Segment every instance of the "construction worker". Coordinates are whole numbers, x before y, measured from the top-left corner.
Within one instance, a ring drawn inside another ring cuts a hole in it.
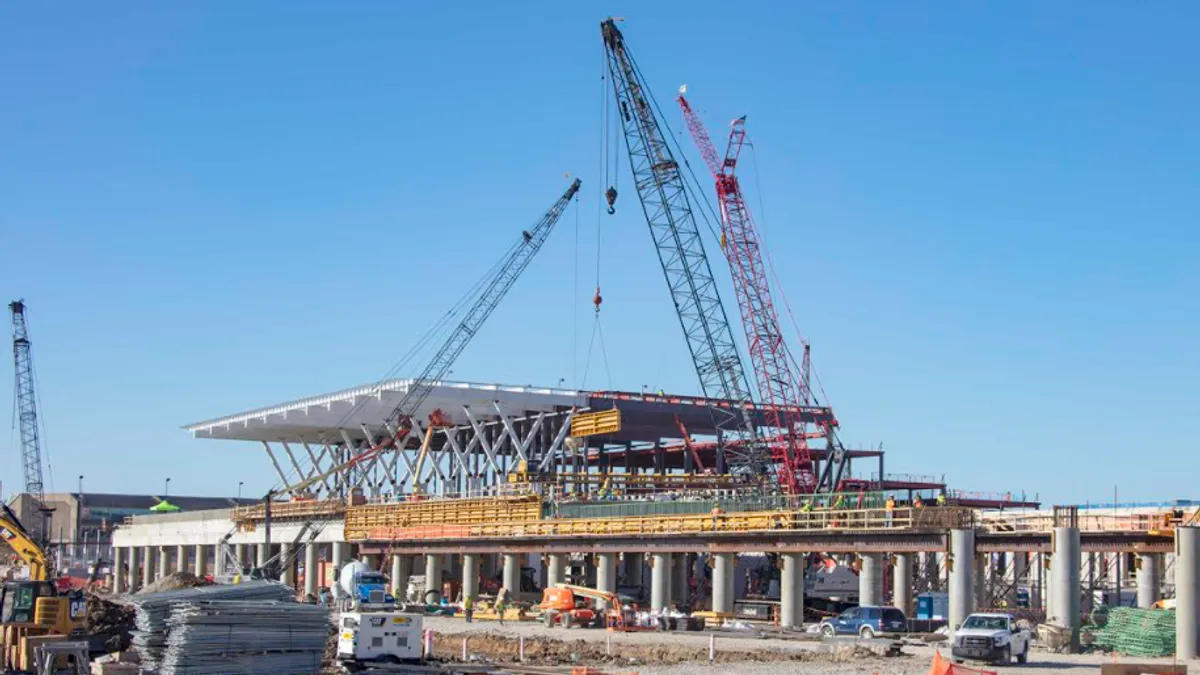
[[[889,494],[885,503],[885,526],[890,528],[893,524],[893,516],[896,505],[896,501],[893,495]]]
[[[718,522],[720,517],[724,512],[721,508],[719,504],[715,504],[711,512],[713,529],[715,530],[718,529]]]
[[[947,502],[946,496],[944,491],[938,494],[935,500],[935,504],[940,507],[945,506]]]
[[[506,587],[501,587],[497,592],[495,603],[495,607],[498,617],[498,621],[500,625],[504,625],[504,613],[507,602],[508,590]]]
[[[839,493],[835,501],[834,506],[834,510],[841,510],[845,509],[846,505],[845,498],[844,494]]]
[[[923,508],[924,503],[919,494],[914,496],[913,503],[914,508]]]
[[[473,599],[470,595],[466,595],[463,600],[463,606],[466,623],[472,623],[473,619],[474,603]]]

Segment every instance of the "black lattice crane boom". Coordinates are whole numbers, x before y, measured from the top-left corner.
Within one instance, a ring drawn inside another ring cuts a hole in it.
[[[15,389],[17,420],[19,428],[25,491],[31,501],[35,515],[26,524],[33,540],[42,541],[42,515],[39,511],[43,510],[44,489],[39,426],[31,343],[26,313],[26,306],[23,300],[17,300],[10,303],[15,371]]]
[[[740,357],[710,266],[689,198],[681,169],[672,152],[639,69],[612,17],[600,24],[606,52],[609,78],[612,84],[634,182],[704,396],[739,402],[735,411],[718,410],[717,429],[748,440],[726,449],[730,472],[762,474],[769,463],[768,451],[757,442],[755,427],[744,407],[752,401]]]
[[[336,473],[344,471],[375,458],[390,448],[401,448],[413,426],[413,417],[432,390],[433,384],[445,377],[454,363],[537,253],[580,188],[582,182],[577,178],[531,229],[523,231],[517,242],[508,250],[493,275],[488,278],[478,296],[433,358],[413,381],[384,424],[385,434],[375,440],[370,447],[341,464],[287,488],[293,492],[302,490]]]

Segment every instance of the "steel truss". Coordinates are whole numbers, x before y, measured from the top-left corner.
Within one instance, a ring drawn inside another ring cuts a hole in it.
[[[578,411],[543,412],[517,417],[502,414],[499,404],[493,403],[494,415],[465,406],[461,409],[469,423],[446,427],[430,426],[414,419],[408,442],[400,451],[384,453],[314,481],[306,491],[316,499],[345,498],[357,489],[367,498],[385,498],[391,495],[422,493],[443,496],[493,493],[509,483],[510,474],[555,471],[561,462],[570,461],[577,450],[568,442],[571,420]],[[365,426],[359,429],[343,429],[321,434],[316,445],[298,437],[261,443],[282,484],[294,484],[327,473],[369,447],[373,436]],[[423,459],[422,447],[429,448]]]

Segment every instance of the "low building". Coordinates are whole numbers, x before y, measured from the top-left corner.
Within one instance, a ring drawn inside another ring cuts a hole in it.
[[[111,538],[114,527],[122,523],[129,517],[154,513],[154,509],[165,501],[180,511],[186,512],[215,509],[227,509],[235,506],[257,503],[255,499],[239,499],[219,497],[171,496],[71,492],[45,494],[43,503],[49,512],[46,516],[48,551],[54,558],[56,568],[85,567],[96,559],[111,560]],[[28,529],[40,518],[28,494],[20,493],[9,502],[10,507]]]

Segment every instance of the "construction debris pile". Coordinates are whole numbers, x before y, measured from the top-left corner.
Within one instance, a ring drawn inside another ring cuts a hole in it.
[[[1160,657],[1174,654],[1176,645],[1176,619],[1174,611],[1159,609],[1140,609],[1125,607],[1116,607],[1108,611],[1107,625],[1094,631],[1093,645],[1123,654],[1142,657]]]
[[[87,620],[89,639],[92,649],[108,652],[118,652],[128,649],[132,640],[131,632],[135,626],[135,611],[131,604],[118,601],[107,595],[89,594],[87,602]]]
[[[143,595],[162,592],[210,585],[210,582],[189,572],[184,571],[171,573],[155,581],[137,592]]]
[[[275,602],[281,603],[294,601],[294,591],[281,584],[264,581],[253,581],[234,585],[215,585],[131,596],[130,600],[134,607],[136,627],[132,639],[133,648],[139,655],[144,671],[158,672],[167,650],[170,627],[168,623],[173,609],[178,605],[218,601],[251,601],[261,603]]]
[[[223,600],[198,602],[176,602],[171,604],[165,650],[159,671],[163,675],[216,675],[233,672],[243,675],[295,675],[316,673],[321,670],[324,653],[331,632],[330,613],[322,607],[292,603]]]

